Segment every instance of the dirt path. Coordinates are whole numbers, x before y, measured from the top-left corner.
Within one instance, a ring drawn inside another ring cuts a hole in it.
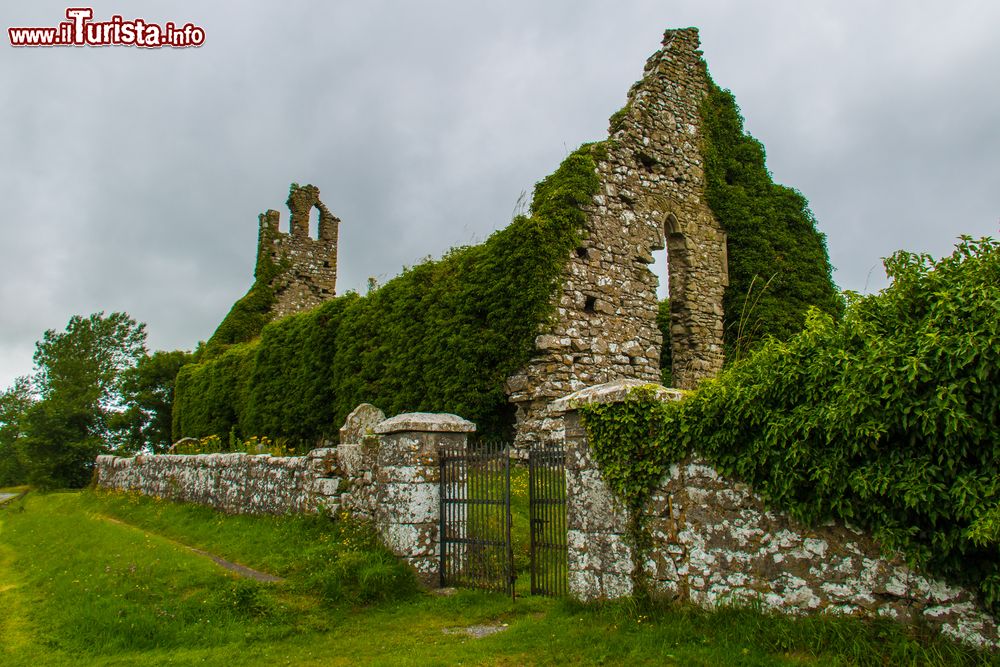
[[[257,570],[229,561],[209,552],[187,545],[157,533],[152,533],[134,525],[103,514],[96,514],[103,520],[140,531],[148,535],[153,535],[202,556],[210,559],[220,566],[240,577],[247,578],[262,582],[275,583],[285,581],[281,577]]]
[[[18,498],[22,498],[28,494],[28,489],[19,493],[10,493],[8,492],[0,493],[0,507],[4,506],[11,501]]]

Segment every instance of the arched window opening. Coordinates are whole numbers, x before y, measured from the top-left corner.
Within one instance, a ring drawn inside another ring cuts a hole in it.
[[[310,207],[309,216],[309,223],[308,234],[310,239],[320,239],[319,230],[319,222],[320,212],[317,206]]]

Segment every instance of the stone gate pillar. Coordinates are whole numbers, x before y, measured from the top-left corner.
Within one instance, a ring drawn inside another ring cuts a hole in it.
[[[632,575],[632,553],[626,538],[627,509],[611,492],[591,454],[587,431],[583,426],[578,408],[585,404],[622,402],[634,387],[654,387],[658,395],[665,400],[679,400],[681,392],[638,380],[624,379],[586,388],[552,403],[551,413],[564,419],[566,454],[566,481],[568,565],[569,590],[571,597],[581,600],[614,599],[629,595],[633,592]]]
[[[422,582],[429,586],[438,586],[440,563],[440,468],[439,453],[442,448],[466,448],[468,434],[475,431],[475,424],[452,414],[422,413],[404,413],[383,421],[375,426],[374,431],[381,439],[375,473],[376,502],[374,509],[375,525],[390,549],[413,566]]]

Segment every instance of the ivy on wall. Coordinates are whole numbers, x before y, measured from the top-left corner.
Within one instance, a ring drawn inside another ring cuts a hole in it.
[[[204,357],[214,357],[233,344],[249,342],[260,335],[264,327],[272,319],[272,309],[277,299],[271,282],[278,276],[282,267],[271,259],[268,251],[273,245],[271,235],[276,233],[263,226],[261,232],[263,236],[258,245],[258,255],[254,275],[254,283],[245,295],[235,303],[206,344],[201,353]]]
[[[749,358],[732,365],[680,403],[660,403],[641,391],[626,403],[584,406],[582,411],[596,461],[613,492],[630,508],[641,508],[670,465],[697,451],[724,473],[748,483],[769,502],[809,525],[833,518],[864,526],[888,549],[905,553],[909,561],[951,581],[977,588],[994,613],[1000,610],[1000,242],[963,238],[953,254],[936,262],[926,255],[899,252],[885,262],[892,286],[873,296],[851,295],[841,322],[813,309],[804,330],[786,341],[768,340]]]
[[[581,206],[589,203],[599,187],[595,161],[602,153],[602,144],[588,144],[571,154],[554,173],[536,185],[529,216],[519,216],[481,245],[457,248],[438,260],[414,266],[365,297],[347,293],[312,310],[263,325],[259,339],[230,347],[216,356],[184,367],[178,376],[174,412],[174,436],[263,435],[315,442],[318,437],[334,436],[348,413],[361,402],[372,402],[390,414],[406,411],[447,411],[475,421],[483,434],[509,436],[514,412],[507,400],[504,381],[529,361],[539,329],[552,312],[553,295],[559,287],[559,277],[587,222]],[[220,344],[242,340],[252,328],[268,294],[257,291],[265,276],[258,272],[255,289],[236,305],[213,339]]]
[[[705,163],[706,201],[728,236],[729,284],[725,291],[723,306],[727,360],[732,361],[744,356],[754,346],[768,336],[785,339],[802,329],[808,308],[815,307],[837,318],[843,311],[843,302],[833,281],[824,235],[818,231],[806,200],[798,191],[774,183],[765,163],[765,152],[761,143],[743,131],[743,121],[733,95],[715,85],[709,77],[709,93],[702,105],[703,137],[702,153]]]

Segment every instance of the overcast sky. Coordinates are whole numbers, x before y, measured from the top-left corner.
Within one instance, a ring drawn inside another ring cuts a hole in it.
[[[718,84],[735,92],[751,133],[765,144],[774,179],[804,192],[827,240],[839,287],[872,293],[886,285],[880,259],[899,249],[947,255],[959,234],[998,236],[1000,205],[1000,2],[741,1],[327,2],[150,2],[102,1],[92,4],[97,21],[117,14],[159,23],[193,23],[205,29],[205,45],[191,49],[88,48],[12,48],[3,34],[0,117],[0,197],[4,217],[0,256],[0,389],[31,370],[34,343],[48,328],[63,329],[71,315],[122,310],[148,325],[150,349],[190,349],[208,336],[252,282],[258,212],[284,208],[289,182],[315,184],[328,207],[341,218],[338,292],[364,289],[370,275],[383,282],[426,256],[438,256],[451,246],[479,242],[509,221],[518,199],[583,141],[599,140],[667,27],[698,26],[710,72]],[[5,2],[0,10],[3,26],[57,26],[68,4],[27,0]]]

